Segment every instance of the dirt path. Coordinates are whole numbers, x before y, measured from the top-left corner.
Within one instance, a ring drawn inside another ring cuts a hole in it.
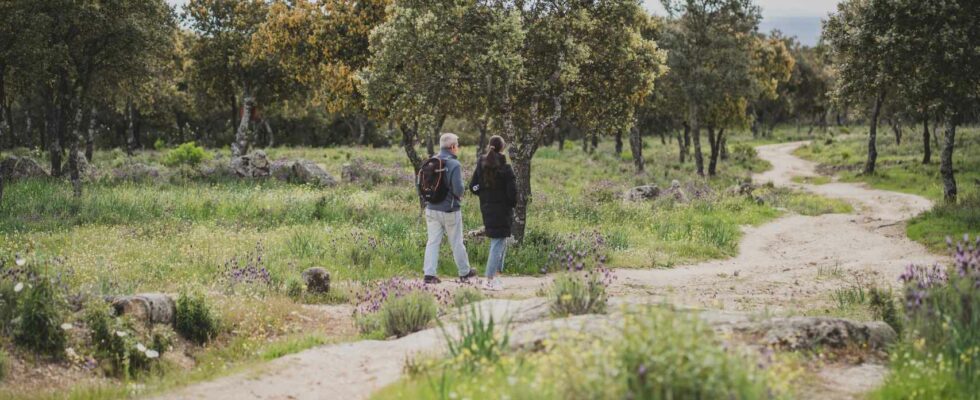
[[[819,186],[792,183],[793,176],[815,176],[815,165],[791,155],[804,142],[759,146],[759,156],[771,162],[774,168],[753,178],[758,183],[772,182],[779,186],[790,186],[851,202],[857,211],[850,215],[833,214],[813,217],[790,215],[745,232],[738,257],[663,270],[617,270],[618,278],[611,290],[615,296],[667,299],[672,303],[730,310],[749,310],[754,312],[811,310],[829,301],[828,293],[836,288],[864,280],[894,286],[897,277],[908,263],[930,264],[938,260],[923,247],[905,238],[902,221],[930,208],[930,202],[922,197],[870,189],[860,184],[833,183]],[[175,399],[360,399],[398,379],[406,358],[421,352],[439,352],[442,346],[441,333],[433,329],[390,341],[364,341],[316,348],[272,361],[253,371],[187,387],[161,397]],[[551,278],[507,277],[503,296],[532,297]],[[520,309],[536,302],[501,301],[498,308],[519,314],[528,312]]]

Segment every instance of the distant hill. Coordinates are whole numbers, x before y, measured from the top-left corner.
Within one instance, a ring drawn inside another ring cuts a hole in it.
[[[775,29],[779,29],[785,36],[796,36],[802,44],[811,46],[816,45],[819,40],[821,32],[821,21],[823,17],[815,16],[783,17],[777,16],[771,16],[763,19],[759,27],[760,32],[767,33]]]

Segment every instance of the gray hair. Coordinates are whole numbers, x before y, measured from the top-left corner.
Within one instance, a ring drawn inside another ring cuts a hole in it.
[[[458,145],[459,141],[457,140],[459,139],[457,135],[452,133],[443,133],[440,138],[440,147],[444,149],[449,149],[454,145]]]

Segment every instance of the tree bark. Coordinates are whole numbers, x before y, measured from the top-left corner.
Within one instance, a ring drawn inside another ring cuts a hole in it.
[[[685,123],[684,127],[683,136],[683,148],[685,155],[685,157],[690,156],[691,141],[690,130],[690,124]]]
[[[713,127],[708,127],[707,130],[710,150],[708,170],[708,175],[714,177],[717,173],[717,164],[720,154],[720,132],[716,133]]]
[[[422,161],[415,148],[415,144],[418,128],[417,123],[413,126],[409,126],[403,123],[404,124],[400,124],[400,129],[402,133],[402,145],[404,150],[415,173],[418,173],[420,166],[421,168]]]
[[[644,172],[644,161],[642,151],[643,144],[640,129],[634,125],[630,131],[630,146],[634,164],[637,174]]]
[[[84,140],[82,132],[84,120],[83,108],[80,104],[77,108],[72,125],[72,133],[69,158],[70,179],[74,195],[78,199],[82,194],[82,187],[79,157],[85,156],[80,146]]]
[[[694,155],[697,175],[702,177],[705,176],[704,171],[704,162],[700,139],[700,128],[698,118],[698,110],[696,105],[692,104],[690,107],[690,113],[691,135],[693,139],[694,151]]]
[[[48,100],[46,114],[47,112],[45,127],[47,133],[49,154],[51,170],[51,175],[59,178],[62,174],[62,152],[63,154],[62,143],[63,135],[61,125],[62,127],[61,108],[54,104],[52,100]]]
[[[232,151],[232,158],[240,157],[247,154],[249,146],[248,138],[249,130],[249,125],[254,105],[254,98],[247,87],[243,91],[243,102],[241,119],[231,147]]]
[[[622,132],[618,130],[617,131],[615,135],[615,151],[616,157],[621,157],[622,155],[623,145]]]
[[[893,120],[890,123],[892,129],[895,136],[896,142],[897,145],[901,145],[902,135],[902,129],[899,125],[898,123]]]
[[[591,146],[589,152],[591,155],[597,149],[599,141],[599,138],[597,132],[593,131],[590,135],[591,139]]]
[[[477,120],[475,124],[477,127],[480,133],[479,139],[476,152],[477,159],[478,161],[483,152],[486,148],[488,144],[488,128],[489,118],[482,118]]]
[[[272,147],[275,145],[275,141],[274,132],[267,118],[263,118],[263,125],[268,136],[268,142],[267,147]],[[361,129],[362,131],[362,137],[364,129],[362,125]]]
[[[947,123],[943,148],[941,154],[941,158],[940,173],[943,181],[944,189],[944,198],[947,202],[952,203],[956,201],[957,195],[957,188],[954,174],[953,161],[953,154],[955,143],[956,119],[952,117]]]
[[[127,100],[126,111],[128,125],[127,130],[127,154],[132,156],[139,145],[138,129],[136,120],[137,118],[137,112],[132,100]]]
[[[721,160],[729,160],[729,154],[727,146],[727,137],[725,134],[725,130],[721,129],[719,132],[719,141],[720,145],[719,146],[720,156]]]
[[[928,125],[928,117],[922,119],[923,125],[923,142],[924,154],[922,164],[929,164],[931,161],[931,152],[932,154],[930,143],[930,131]]]
[[[680,131],[677,132],[677,137],[679,161],[681,164],[685,163],[685,156],[686,152],[684,144],[683,135],[684,134]],[[688,130],[686,124],[684,130]]]
[[[89,117],[89,121],[86,138],[85,139],[85,155],[87,160],[92,161],[94,156],[94,140],[97,123],[97,109],[93,106],[91,109]]]
[[[879,120],[880,111],[884,98],[884,91],[880,91],[874,100],[871,118],[869,131],[867,160],[862,174],[869,175],[874,174],[875,170],[877,154],[876,140],[877,132],[877,127]]]
[[[555,128],[558,138],[558,149],[560,153],[564,150],[566,137],[565,134],[565,130],[560,127],[557,123]]]

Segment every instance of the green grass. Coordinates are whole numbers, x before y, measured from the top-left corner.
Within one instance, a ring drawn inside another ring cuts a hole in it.
[[[792,397],[786,375],[772,365],[761,367],[747,355],[722,345],[708,326],[696,316],[655,308],[627,313],[623,326],[607,330],[599,329],[592,333],[567,332],[546,341],[537,352],[512,352],[483,359],[474,365],[470,356],[427,360],[407,368],[409,376],[375,394],[372,399],[510,398],[515,399],[606,399],[629,398],[655,399],[686,398],[720,398],[743,399]]]
[[[791,181],[802,184],[822,185],[830,183],[833,180],[829,177],[825,176],[819,176],[806,177],[802,176],[794,176]]]
[[[910,238],[924,244],[937,253],[945,249],[945,237],[949,235],[980,234],[980,139],[980,127],[960,127],[957,132],[957,146],[954,153],[954,164],[960,200],[955,204],[946,204],[943,199],[943,187],[939,172],[939,150],[933,142],[933,158],[931,164],[922,164],[922,145],[920,132],[910,133],[907,128],[901,145],[897,144],[893,134],[881,134],[878,138],[878,160],[875,174],[867,176],[861,174],[867,151],[866,128],[861,127],[852,129],[855,134],[831,138],[827,136],[818,137],[811,145],[802,147],[796,151],[797,155],[820,163],[836,171],[842,182],[865,182],[874,188],[914,194],[926,197],[936,203],[935,209],[911,219],[907,225],[907,233]]]

